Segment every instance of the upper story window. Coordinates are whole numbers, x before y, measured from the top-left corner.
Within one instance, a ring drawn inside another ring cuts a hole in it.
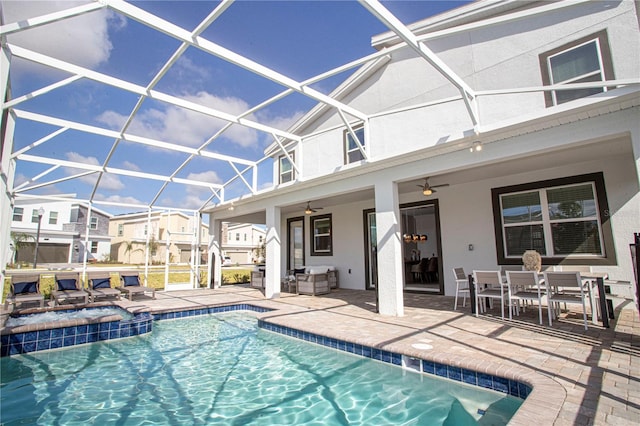
[[[70,221],[71,223],[75,223],[78,222],[79,210],[77,207],[76,208],[72,208],[70,214]]]
[[[330,213],[325,215],[317,216],[311,218],[312,239],[311,254],[313,256],[330,256],[333,254],[332,249],[332,217]]]
[[[565,45],[540,55],[540,61],[543,81],[544,85],[595,82],[614,79],[613,69],[606,30],[597,33]],[[606,87],[565,90],[556,90],[545,93],[546,107],[560,104],[606,91]]]
[[[34,223],[38,223],[39,221],[39,212],[37,209],[33,209],[35,210],[32,210],[32,215],[31,222]]]
[[[537,250],[546,264],[557,264],[563,261],[573,259],[585,264],[610,264],[606,259],[614,256],[612,250],[607,250],[608,241],[612,241],[608,216],[608,210],[602,174],[599,173],[502,188],[492,189],[496,229],[501,234],[497,242],[499,264],[508,259],[520,259],[525,250]]]
[[[119,236],[123,236],[124,232],[124,226],[121,222],[119,225],[118,223],[118,227],[117,234]]]
[[[98,227],[98,218],[96,217],[91,217],[90,220],[90,224],[89,229],[92,230],[96,230]]]
[[[58,220],[58,212],[52,211],[49,214],[49,224],[54,225],[56,225]]]
[[[20,207],[14,207],[13,214],[13,221],[20,222],[22,221],[24,212],[24,208]]]
[[[94,254],[98,253],[98,242],[96,241],[92,241],[91,244],[91,253]]]
[[[240,241],[240,233],[236,233],[235,236],[236,238],[235,239],[236,241]]]
[[[279,164],[279,175],[280,183],[286,183],[295,180],[295,170],[291,162],[285,155],[281,155],[278,160]],[[289,153],[292,160],[295,161],[294,152]]]
[[[348,164],[360,161],[365,158],[363,154],[358,145],[349,131],[345,130],[344,134],[345,148],[345,164]],[[355,134],[363,148],[364,148],[365,144],[364,127],[362,126],[353,129],[353,133]]]
[[[142,235],[147,236],[148,232],[148,225],[145,224],[144,227],[144,232],[143,230],[144,234]]]

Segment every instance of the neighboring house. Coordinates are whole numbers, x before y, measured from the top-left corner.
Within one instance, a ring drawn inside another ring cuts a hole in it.
[[[640,228],[640,113],[640,35],[636,2],[486,2],[475,2],[410,25],[410,32],[394,23],[404,40],[391,32],[374,36],[371,44],[382,53],[365,64],[330,95],[345,107],[343,112],[322,104],[307,114],[289,130],[303,137],[300,142],[284,140],[266,149],[274,160],[274,187],[230,202],[209,209],[213,239],[220,238],[221,222],[246,222],[248,216],[267,226],[266,294],[269,298],[278,293],[279,280],[290,267],[302,265],[334,265],[340,273],[340,288],[378,289],[381,314],[402,315],[402,291],[429,291],[452,296],[456,287],[452,268],[463,266],[468,274],[475,269],[495,269],[502,264],[520,264],[524,250],[538,249],[545,265],[581,264],[608,273],[611,279],[631,281],[633,273],[629,245]],[[423,259],[435,259],[434,268],[423,271],[414,268]]]
[[[109,233],[112,237],[111,254],[112,259],[123,263],[144,264],[147,238],[150,242],[150,263],[190,263],[192,255],[192,249],[195,248],[197,235],[193,233],[197,225],[197,219],[180,212],[153,211],[150,215],[146,212],[117,215],[112,217],[109,228]],[[202,260],[206,262],[206,240],[209,226],[202,224],[200,230]]]
[[[30,236],[25,247],[19,250],[14,256],[16,262],[27,262],[31,264],[34,260],[35,242],[38,228],[39,212],[42,208],[37,263],[75,263],[84,261],[85,251],[89,262],[103,260],[109,257],[111,240],[108,233],[110,214],[92,207],[89,221],[89,206],[81,203],[73,203],[66,201],[52,201],[19,199],[14,208],[11,229],[11,233],[26,234]],[[87,241],[87,229],[89,236]]]
[[[265,261],[261,249],[265,241],[265,230],[263,226],[259,226],[252,224],[242,224],[226,223],[221,226],[223,226],[221,247],[225,256],[228,256],[233,264],[251,264]]]

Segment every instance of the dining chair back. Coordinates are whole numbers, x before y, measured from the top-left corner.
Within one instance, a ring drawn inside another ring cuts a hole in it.
[[[456,290],[454,304],[454,310],[457,310],[457,306],[459,294],[463,296],[463,307],[466,307],[466,299],[467,295],[470,295],[470,291],[468,279],[467,275],[465,273],[464,269],[460,267],[461,268],[453,268],[454,275],[456,284]]]
[[[545,272],[544,276],[547,292],[547,296],[549,307],[549,311],[548,318],[550,327],[552,324],[552,315],[555,307],[561,303],[574,304],[578,304],[582,305],[584,325],[586,331],[588,328],[587,324],[586,301],[587,295],[585,291],[581,277],[579,272]]]
[[[501,316],[504,320],[504,304],[509,300],[510,292],[506,296],[500,271],[481,271],[473,270],[474,282],[474,286],[476,295],[475,299],[476,309],[476,317],[479,313],[479,309],[483,306],[479,303],[479,299],[500,299],[501,307]]]
[[[540,287],[539,275],[534,271],[506,271],[507,277],[507,283],[509,287],[511,300],[518,302],[517,306],[519,311],[519,302],[522,301],[533,301],[537,300],[539,313],[539,323],[542,324],[542,295]],[[510,311],[510,319],[511,317],[511,309]]]

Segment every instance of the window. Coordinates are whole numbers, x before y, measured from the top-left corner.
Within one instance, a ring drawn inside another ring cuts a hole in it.
[[[70,221],[71,223],[75,223],[78,222],[79,210],[78,208],[72,208],[70,214]]]
[[[246,233],[242,234],[244,235],[244,240],[246,243],[247,239],[247,234]]]
[[[543,81],[544,85],[595,82],[614,79],[613,69],[606,30],[576,41],[540,55],[540,61]],[[564,90],[545,92],[545,99],[547,107],[557,105],[605,91],[607,87],[583,88],[582,89]]]
[[[32,215],[31,222],[34,223],[38,223],[39,221],[39,214],[38,210],[34,210],[36,209],[32,210]]]
[[[142,235],[147,236],[148,232],[148,225],[144,225],[144,232],[143,230],[144,234]]]
[[[312,239],[311,244],[311,255],[320,256],[328,256],[332,255],[332,218],[330,213],[326,215],[316,216],[311,218]]]
[[[117,235],[119,236],[123,236],[124,232],[124,226],[121,222],[121,224],[118,224],[118,228]]]
[[[363,160],[364,156],[360,150],[356,142],[349,131],[345,130],[344,134],[345,146],[345,164],[348,164]],[[362,127],[352,129],[364,149],[365,145],[364,127],[360,126]]]
[[[15,207],[13,211],[13,221],[20,222],[22,221],[24,212],[24,208],[20,207]]]
[[[557,264],[561,261],[572,259],[581,264],[610,264],[614,255],[612,250],[605,250],[612,239],[608,216],[608,207],[604,187],[603,175],[599,173],[515,186],[493,189],[493,202],[498,252],[498,263],[510,263],[504,261],[510,259],[519,261],[524,251],[532,249],[538,251],[546,264]]]
[[[96,241],[92,241],[91,244],[91,252],[92,254],[96,254],[98,251],[98,242]]]
[[[235,240],[238,241],[240,241],[240,233],[236,233],[235,236],[236,236]]]
[[[280,183],[286,183],[295,180],[295,170],[291,162],[285,155],[279,156],[279,169]],[[292,160],[295,161],[295,157],[293,152],[289,154]]]
[[[58,217],[58,212],[51,211],[49,214],[49,224],[54,225],[58,224],[57,223]]]
[[[89,229],[94,230],[96,230],[98,227],[98,218],[96,217],[91,217],[90,220],[90,224]],[[145,234],[146,236],[146,233]]]

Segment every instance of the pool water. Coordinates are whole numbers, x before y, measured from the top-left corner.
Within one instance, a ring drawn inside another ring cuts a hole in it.
[[[134,316],[123,309],[116,307],[105,307],[101,308],[90,308],[55,311],[51,311],[13,317],[9,317],[4,327],[13,327],[30,324],[50,322],[56,322],[65,320],[80,319],[93,319],[105,316],[114,315],[120,315],[125,319],[130,319]]]
[[[128,425],[150,424],[167,425],[216,424],[231,425],[443,425],[506,424],[523,401],[504,394],[409,371],[394,366],[290,338],[259,329],[255,317],[245,312],[230,312],[155,323],[151,335],[92,344],[55,351],[33,353],[0,359],[0,410],[3,424]]]

